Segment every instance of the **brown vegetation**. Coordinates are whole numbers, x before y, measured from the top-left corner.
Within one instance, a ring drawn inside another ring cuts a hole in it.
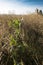
[[[43,62],[43,16],[42,15],[38,15],[38,14],[31,14],[31,15],[0,15],[0,54],[1,54],[1,47],[5,44],[7,43],[8,46],[10,41],[9,39],[9,37],[11,33],[14,36],[14,29],[13,28],[9,28],[8,24],[11,21],[15,19],[18,19],[20,21],[21,17],[23,17],[22,25],[20,29],[21,29],[21,37],[23,42],[24,41],[24,43],[26,43],[27,48],[25,48],[25,51],[24,54],[22,56],[20,55],[21,58],[22,58],[22,61],[23,61],[24,65],[28,65],[28,64],[32,65],[32,62],[35,61],[35,63],[33,63],[33,65],[42,65]],[[19,52],[20,50],[16,52],[19,54]],[[8,47],[6,47],[9,50]],[[28,54],[30,55],[28,56]],[[38,61],[36,62],[36,60]],[[29,59],[26,59],[29,58]],[[23,35],[24,34],[24,36]],[[28,51],[28,50],[30,50]],[[33,60],[33,59],[35,59]],[[30,60],[28,61],[28,60]],[[20,40],[19,40],[20,41]],[[25,45],[25,44],[24,44]],[[9,54],[9,53],[8,53]],[[36,63],[36,64],[35,63]],[[38,64],[37,64],[38,63]]]

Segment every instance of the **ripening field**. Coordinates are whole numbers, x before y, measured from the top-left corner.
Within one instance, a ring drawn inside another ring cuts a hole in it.
[[[32,14],[28,15],[0,15],[0,65],[43,65],[43,15],[35,14]],[[22,19],[23,17],[23,21]]]

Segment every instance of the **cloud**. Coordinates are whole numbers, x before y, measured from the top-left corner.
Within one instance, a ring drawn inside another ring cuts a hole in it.
[[[0,12],[3,13],[8,13],[9,10],[11,13],[21,14],[25,14],[34,12],[36,8],[42,9],[43,11],[43,6],[31,5],[29,3],[29,5],[21,3],[22,2],[18,2],[18,0],[14,0],[14,2],[11,2],[12,0],[7,1],[9,0],[0,0]]]

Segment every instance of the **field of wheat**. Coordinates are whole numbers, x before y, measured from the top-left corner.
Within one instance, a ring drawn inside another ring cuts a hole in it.
[[[43,15],[33,14],[29,14],[31,15],[0,15],[0,65],[43,65]],[[22,22],[21,19],[21,18],[23,18]]]

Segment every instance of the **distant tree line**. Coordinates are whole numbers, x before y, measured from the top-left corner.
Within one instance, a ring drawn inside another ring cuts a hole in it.
[[[42,10],[40,10],[36,8],[36,12],[37,14],[41,14],[42,15],[43,14]]]

